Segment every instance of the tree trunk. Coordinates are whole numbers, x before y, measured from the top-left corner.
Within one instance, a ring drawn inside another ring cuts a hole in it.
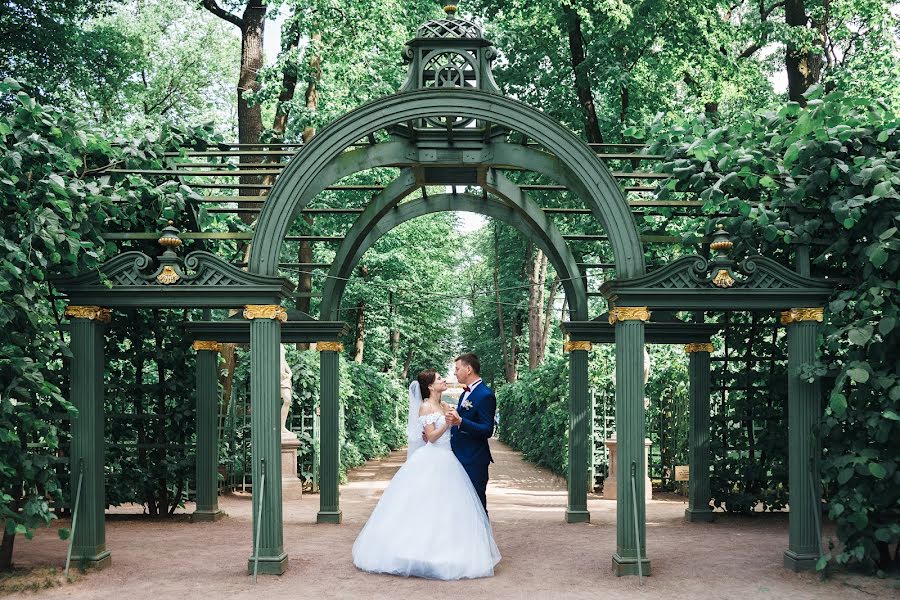
[[[411,361],[414,353],[413,349],[410,349],[407,354],[403,367],[401,374],[401,381],[405,382],[408,378],[409,374],[409,369],[411,365]]]
[[[535,257],[529,292],[529,368],[533,370],[541,365],[543,358],[543,351],[542,344],[543,338],[542,315],[544,300],[548,260],[546,255],[539,249]]]
[[[551,284],[548,299],[544,313],[542,339],[541,337],[539,364],[542,364],[546,353],[546,349],[548,344],[552,321],[552,310],[559,282],[559,277],[557,274]]]
[[[495,294],[495,299],[498,321],[498,326],[503,357],[504,371],[507,376],[507,381],[509,381],[508,375],[509,371],[510,359],[506,341],[506,334],[503,311],[499,287],[499,232],[495,224],[494,229],[494,259],[493,278]]]
[[[355,345],[354,362],[361,363],[363,362],[363,357],[365,342],[365,302],[361,302],[357,305],[356,340]]]
[[[789,99],[805,106],[806,101],[803,95],[811,86],[820,80],[823,62],[823,57],[821,53],[817,53],[810,49],[804,49],[788,42],[786,49],[786,55],[785,59],[788,84],[788,91]],[[807,28],[809,21],[804,0],[786,0],[785,5],[785,19],[788,26],[793,27]],[[827,13],[829,1],[825,0],[826,13]],[[820,35],[824,28],[820,26]]]
[[[571,59],[575,80],[576,94],[585,116],[585,133],[589,143],[603,143],[603,138],[599,128],[594,100],[591,87],[591,82],[587,67],[584,42],[581,26],[581,19],[577,12],[567,1],[561,5],[567,32]]]
[[[15,530],[10,534],[6,528],[4,522],[4,528],[2,540],[2,545],[0,545],[0,572],[8,572],[12,570],[13,549],[16,535]]]
[[[318,104],[318,84],[322,77],[321,58],[319,47],[321,40],[321,33],[313,33],[310,42],[309,78],[305,94],[306,108],[313,112],[317,110]],[[300,242],[298,258],[300,263],[312,263],[313,259],[312,243],[304,240]],[[300,273],[298,291],[302,294],[310,294],[312,290],[312,277],[308,267],[305,271]],[[298,299],[297,309],[309,315],[311,304],[311,298],[307,296]],[[303,130],[303,142],[307,143],[316,135],[316,127],[309,123]],[[308,215],[304,217],[307,225],[311,230],[314,222],[312,217]]]
[[[258,74],[263,66],[264,52],[263,48],[266,5],[262,0],[249,0],[241,19],[242,47],[240,70],[237,92],[238,102],[238,136],[240,144],[259,144],[263,128],[261,106],[257,103],[251,103],[248,96],[259,89]],[[238,179],[241,184],[260,184],[260,176],[243,176]],[[239,191],[240,195],[261,195],[263,188],[246,188]],[[244,156],[244,163],[262,163],[262,155]],[[241,213],[240,217],[247,224],[253,223],[255,219],[254,213]],[[251,203],[246,206],[252,208],[261,208],[262,203]]]
[[[316,32],[311,35],[310,42],[311,55],[309,65],[309,69],[310,75],[305,96],[306,103],[306,107],[309,111],[314,113],[318,107],[318,85],[322,76],[320,46],[322,38],[321,33]],[[316,129],[313,124],[309,124],[304,128],[303,135],[304,142],[308,142],[316,133]]]

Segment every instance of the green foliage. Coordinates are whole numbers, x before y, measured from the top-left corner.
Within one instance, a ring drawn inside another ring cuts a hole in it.
[[[807,377],[824,376],[828,401],[821,425],[824,448],[823,474],[830,515],[837,523],[841,548],[832,555],[838,563],[858,562],[867,566],[886,568],[887,549],[900,542],[900,471],[900,421],[896,420],[900,404],[898,307],[900,199],[900,161],[897,157],[900,121],[883,103],[836,92],[823,97],[818,87],[810,90],[807,109],[790,102],[776,112],[748,113],[739,125],[723,128],[702,119],[654,131],[657,149],[668,148],[672,159],[664,168],[675,176],[671,189],[699,191],[709,210],[733,209],[738,216],[728,220],[728,229],[741,237],[744,247],[788,260],[800,245],[811,245],[813,268],[843,284],[827,306],[822,362],[804,366],[800,373]]]
[[[111,163],[160,168],[164,149],[188,144],[206,133],[202,130],[164,129],[161,135],[150,135],[138,140],[117,139],[114,146],[109,137],[87,127],[74,114],[40,104],[23,92],[17,83],[9,79],[0,85],[0,96],[15,98],[14,104],[0,122],[3,151],[0,155],[0,364],[0,494],[0,512],[7,528],[30,535],[33,528],[52,519],[50,503],[62,500],[54,462],[61,445],[60,425],[74,410],[61,392],[68,387],[66,363],[69,353],[61,319],[62,307],[47,280],[52,275],[70,275],[95,268],[117,248],[100,237],[101,230],[138,228],[151,230],[182,211],[190,192],[175,182],[160,184],[137,176],[93,178],[94,171]],[[166,382],[172,393],[180,385],[185,396],[193,378],[175,374],[180,378]],[[174,327],[165,332],[167,347],[174,348]],[[150,323],[145,320],[145,327],[136,339],[149,338]],[[111,373],[120,368],[112,362]]]
[[[562,356],[549,357],[541,367],[523,374],[515,384],[508,384],[498,389],[497,394],[500,439],[522,453],[525,459],[545,467],[562,476],[566,475],[568,463],[568,359]]]

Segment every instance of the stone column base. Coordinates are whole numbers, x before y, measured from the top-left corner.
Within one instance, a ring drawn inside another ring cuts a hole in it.
[[[99,570],[111,566],[111,552],[105,549],[98,552],[86,554],[80,554],[73,548],[73,554],[71,558],[71,564],[77,567],[91,568]]]
[[[281,456],[282,496],[282,500],[300,500],[303,493],[303,485],[301,480],[297,476],[297,454],[300,443],[293,434],[290,438],[282,437],[281,442]]]
[[[612,567],[616,576],[624,576],[639,575],[637,559],[632,557],[621,557],[616,553],[612,558]],[[649,576],[651,573],[651,561],[647,558],[641,558],[641,576]]]
[[[715,520],[714,512],[709,508],[703,509],[691,509],[689,508],[685,510],[685,517],[688,522],[711,522]]]
[[[288,561],[288,557],[287,553],[283,552],[277,556],[260,556],[258,566],[258,573],[263,574],[282,575],[287,569]],[[248,574],[253,575],[255,561],[252,555],[248,560]]]
[[[217,509],[215,510],[195,510],[191,515],[191,522],[214,522],[220,520],[227,515],[221,510]]]
[[[617,479],[616,471],[617,441],[615,433],[605,441],[609,454],[609,474],[605,480],[602,495],[603,499],[614,500],[617,498]],[[646,501],[652,500],[652,483],[649,476],[648,466],[649,450],[652,444],[651,440],[645,438],[644,447],[645,445],[644,462],[645,485],[644,496]]]
[[[574,510],[566,509],[566,523],[590,523],[590,512],[587,510]]]
[[[819,558],[819,554],[799,554],[789,550],[784,553],[783,563],[784,567],[794,572],[809,571],[814,571]]]
[[[319,511],[317,514],[317,523],[337,524],[341,524],[342,520],[342,512],[338,510],[339,511]]]

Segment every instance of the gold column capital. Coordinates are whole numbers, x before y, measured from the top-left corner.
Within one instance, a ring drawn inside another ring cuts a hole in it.
[[[333,352],[339,352],[339,353],[344,351],[344,347],[342,343],[333,341],[323,341],[316,343],[316,350],[320,352],[330,351]]]
[[[646,322],[650,320],[651,313],[647,306],[642,307],[614,307],[609,310],[609,324],[614,325],[619,321],[634,320],[638,320]]]
[[[244,318],[249,320],[258,319],[268,319],[277,320],[283,322],[287,322],[287,313],[285,309],[279,305],[247,305],[243,312]]]
[[[198,340],[193,342],[192,346],[193,350],[198,351],[210,351],[219,352],[221,347],[219,343],[214,341],[206,341]]]
[[[566,341],[563,348],[564,352],[579,351],[588,351],[592,350],[592,343],[588,341]]]
[[[111,322],[111,309],[97,306],[80,306],[70,305],[64,310],[64,315],[71,318],[76,318],[94,320],[105,323]]]
[[[687,353],[703,352],[712,353],[714,349],[712,343],[690,343],[685,345],[684,350]]]
[[[781,313],[781,325],[787,325],[799,322],[808,321],[823,322],[824,316],[824,308],[818,307],[812,308],[792,308]]]

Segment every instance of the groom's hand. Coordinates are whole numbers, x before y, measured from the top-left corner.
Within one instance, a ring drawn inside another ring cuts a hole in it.
[[[451,408],[448,412],[446,416],[447,421],[453,426],[458,426],[461,422],[461,418],[455,409]]]

